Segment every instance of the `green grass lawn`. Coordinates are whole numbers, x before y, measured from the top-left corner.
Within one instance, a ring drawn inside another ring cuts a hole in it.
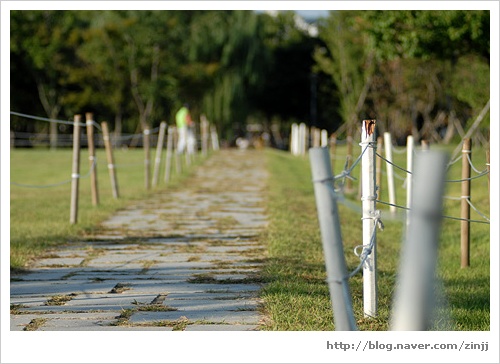
[[[329,296],[320,235],[308,157],[293,157],[288,153],[270,150],[267,154],[268,165],[271,172],[269,198],[270,226],[265,237],[268,244],[269,258],[265,274],[269,283],[264,290],[265,310],[270,317],[263,329],[272,330],[334,330],[333,315]],[[435,329],[457,330],[489,330],[490,261],[489,250],[489,224],[471,224],[471,268],[460,269],[460,221],[444,219],[440,238],[438,274],[444,288],[440,298],[443,309],[436,321]],[[362,272],[349,280],[356,320],[359,330],[387,330],[399,263],[403,229],[403,221],[384,220],[388,213],[388,207],[378,204],[377,208],[383,210],[385,231],[377,231],[378,297],[378,318],[363,318]],[[349,272],[354,270],[359,263],[359,258],[353,254],[353,248],[362,243],[361,215],[339,204],[344,249]],[[489,217],[489,198],[487,177],[472,181],[472,203]],[[460,217],[460,201],[445,200],[444,215]],[[406,202],[406,191],[402,186],[404,181],[396,180],[397,192],[397,203],[404,206]],[[485,157],[483,150],[474,150],[473,162],[480,169],[484,169]],[[460,196],[460,183],[447,183],[445,195]],[[460,179],[461,164],[457,163],[450,168],[447,179]],[[394,154],[394,161],[402,167],[406,166],[406,154]],[[388,201],[385,175],[379,200]],[[344,165],[343,160],[336,160],[334,170],[337,175]],[[359,201],[356,181],[351,196],[353,201]],[[345,155],[345,147],[339,147],[336,154],[341,158]],[[471,211],[471,218],[481,220],[480,216]],[[353,177],[359,177],[359,167],[353,171]],[[356,156],[361,152],[356,150],[352,153]]]
[[[114,151],[120,199],[113,199],[105,152],[101,149],[97,149],[98,166],[97,171],[99,198],[100,202],[98,206],[92,206],[89,177],[80,179],[79,207],[77,224],[70,225],[70,197],[71,183],[49,188],[31,188],[21,187],[11,184],[10,189],[10,216],[11,250],[10,255],[11,269],[16,270],[28,267],[31,260],[41,255],[49,248],[70,240],[81,239],[96,230],[101,222],[116,210],[124,207],[133,200],[142,198],[156,190],[146,191],[144,173],[144,152],[140,149],[119,149]],[[11,182],[32,185],[49,185],[71,179],[72,150],[62,148],[55,151],[41,149],[11,149]],[[82,150],[81,159],[80,176],[88,175],[89,167],[87,150]],[[184,167],[184,173],[177,176],[174,169],[168,189],[174,187],[189,171]],[[164,188],[164,160],[160,171],[159,188]],[[154,158],[153,151],[150,158]]]

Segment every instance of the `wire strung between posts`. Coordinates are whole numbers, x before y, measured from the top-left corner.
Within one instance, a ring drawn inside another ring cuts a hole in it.
[[[478,175],[473,177],[457,180],[445,180],[445,182],[456,183],[460,182],[469,181],[475,179],[477,179],[484,176],[485,175],[489,174],[489,172],[490,171],[486,170],[484,171]]]
[[[18,187],[29,188],[48,188],[55,187],[70,183],[74,178],[78,178],[80,179],[89,177],[91,173],[95,168],[96,167],[97,159],[98,158],[94,157],[93,162],[89,170],[85,175],[81,176],[80,175],[74,176],[70,179],[55,183],[46,185],[37,185],[23,184],[14,182],[10,182],[10,184]]]
[[[407,152],[407,147],[401,148],[402,149],[397,149],[395,146],[391,145],[392,151],[397,154],[403,154]]]
[[[450,161],[447,165],[447,170],[454,164],[461,160],[463,156],[461,155],[457,157],[454,161]]]
[[[461,198],[465,198],[467,202],[470,206],[473,209],[482,217],[489,222],[490,222],[490,220],[486,215],[482,213],[473,205],[468,196],[465,196]]]
[[[409,174],[411,174],[413,173],[403,168],[388,160],[378,153],[376,153],[376,155],[386,162],[403,171]]]
[[[466,154],[469,164],[471,167],[476,173],[480,174],[486,171],[487,170],[483,171],[480,171],[476,168],[475,167],[472,162],[470,158],[470,154],[468,153],[466,153]]]
[[[69,125],[75,125],[75,121],[66,121],[62,120],[52,119],[41,117],[25,114],[11,111],[10,114],[13,115],[24,117],[30,119],[55,123],[59,123]],[[86,125],[86,123],[80,123],[82,122],[78,123],[81,127]]]
[[[364,219],[371,219],[375,220],[374,227],[371,235],[370,244],[365,246],[366,245],[359,245],[354,248],[354,254],[359,257],[361,261],[359,265],[350,273],[346,276],[339,280],[335,280],[335,282],[340,283],[351,278],[359,272],[359,271],[364,265],[368,257],[371,253],[373,249],[375,243],[376,229],[378,227],[382,230],[385,228],[380,217],[381,215],[380,210],[377,210],[373,216],[361,218]],[[345,205],[350,209],[359,213],[362,213],[362,209],[358,206],[348,201],[343,194],[339,194],[335,189],[333,185],[334,178],[329,178],[321,180],[314,180],[314,182],[324,183],[328,189],[333,199]],[[357,253],[357,249],[361,247],[365,248],[360,255]]]
[[[439,215],[443,218],[455,220],[464,221],[474,222],[477,223],[490,224],[488,219],[488,222],[479,220],[467,219],[455,217],[444,215]],[[378,203],[380,203],[386,205],[391,206],[408,211],[412,211],[411,209],[406,207],[378,200],[375,201]]]
[[[375,244],[376,231],[377,227],[383,232],[384,226],[380,218],[380,214],[381,214],[380,210],[376,210],[374,215],[369,217],[364,217],[363,219],[374,219],[374,224],[369,245],[359,245],[354,248],[354,254],[360,258],[360,263],[347,277],[348,279],[352,277],[357,274],[364,265],[369,255],[371,254]],[[357,253],[358,248],[363,248],[361,254]]]

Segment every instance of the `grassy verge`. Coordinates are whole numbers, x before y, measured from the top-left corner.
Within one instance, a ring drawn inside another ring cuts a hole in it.
[[[91,205],[90,182],[88,177],[80,179],[78,223],[74,225],[69,224],[71,182],[48,188],[27,188],[11,184],[10,203],[10,256],[11,270],[20,270],[28,267],[31,261],[42,255],[50,248],[69,241],[84,238],[99,229],[99,223],[119,209],[123,208],[132,201],[143,198],[164,188],[173,188],[186,177],[190,170],[185,168],[182,174],[176,176],[174,168],[171,181],[168,187],[163,182],[164,170],[160,170],[159,187],[146,192],[144,181],[144,154],[141,149],[119,150],[114,151],[120,199],[113,199],[104,150],[98,149],[97,154],[98,166],[97,173],[100,204],[96,206]],[[72,151],[66,148],[53,151],[45,149],[13,149],[11,153],[11,182],[38,186],[54,184],[71,178]],[[87,151],[82,149],[80,175],[85,176],[89,170]],[[192,164],[191,168],[201,161],[197,158],[196,163]]]
[[[269,206],[270,226],[265,239],[268,243],[269,257],[265,272],[266,280],[270,282],[262,292],[269,320],[262,329],[273,330],[334,330],[333,317],[326,278],[322,248],[308,158],[293,157],[288,153],[268,150],[267,155],[270,176]],[[443,286],[444,296],[441,301],[446,308],[437,321],[436,329],[459,330],[489,330],[489,225],[471,224],[471,268],[460,269],[460,222],[444,219],[440,241],[438,273]],[[403,222],[386,220],[384,231],[377,233],[378,278],[378,303],[379,313],[376,319],[363,318],[362,285],[362,273],[358,274],[349,281],[356,320],[359,330],[387,330],[397,272],[399,265]],[[352,252],[355,246],[361,244],[362,235],[360,215],[340,205],[341,227],[348,270],[352,271],[359,263],[359,259]],[[486,177],[473,182],[473,202],[484,214],[489,215],[489,197]],[[446,200],[444,215],[459,216],[460,201]],[[460,196],[460,184],[447,183],[446,195]],[[450,169],[448,179],[460,179],[460,162]],[[397,180],[399,204],[404,205],[406,191],[402,187],[403,182]],[[473,160],[477,166],[484,165],[484,153],[477,151]],[[395,155],[395,162],[401,166],[406,166],[405,155]],[[382,184],[380,200],[388,201],[387,193],[384,189],[385,180]],[[343,161],[338,161],[334,169],[337,174],[343,166]],[[357,201],[357,183],[351,197]],[[345,155],[345,148],[339,148],[338,156]],[[356,178],[360,174],[357,168],[353,174]],[[379,205],[384,214],[387,209]]]

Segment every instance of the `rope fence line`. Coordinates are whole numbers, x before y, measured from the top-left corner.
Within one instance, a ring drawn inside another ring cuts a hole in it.
[[[333,184],[337,180],[342,179],[344,180],[340,183],[340,187],[333,190],[336,194],[335,199],[353,211],[360,212],[360,208],[354,208],[355,204],[348,203],[348,200],[343,193],[343,190],[345,186],[345,178],[349,178],[353,180],[358,180],[354,177],[351,174],[360,161],[367,148],[372,147],[372,148],[376,147],[376,143],[369,143],[363,150],[353,163],[349,169],[347,167],[350,156],[346,156],[346,162],[342,171],[334,177]],[[466,202],[482,217],[488,221],[484,221],[472,219],[465,219],[457,217],[442,215],[442,218],[460,221],[466,221],[476,223],[489,224],[489,218],[472,204],[469,197]],[[445,180],[445,182],[461,182],[476,179],[484,176],[488,174],[489,170],[484,170],[478,175],[470,178],[457,180]],[[377,200],[378,203],[408,211],[412,209],[399,205]],[[412,174],[411,172],[401,167],[394,163],[389,161],[378,153],[376,155],[385,161],[408,174]],[[444,198],[460,200],[464,197],[451,198],[453,197],[444,196]],[[395,174],[401,180],[406,181],[406,179]],[[399,220],[404,218],[391,218],[391,220]],[[470,163],[470,158],[467,154],[469,161]],[[339,191],[342,198],[339,197]]]
[[[119,198],[116,170],[128,167],[144,166],[144,173],[146,190],[150,189],[151,160],[150,155],[151,144],[156,142],[156,156],[154,166],[153,188],[157,185],[158,178],[164,145],[164,139],[167,123],[163,120],[159,127],[151,128],[146,125],[141,133],[126,136],[122,139],[142,138],[144,154],[144,163],[122,163],[116,164],[113,157],[112,144],[107,122],[103,121],[100,125],[93,119],[93,113],[85,113],[86,122],[82,122],[82,114],[74,114],[74,121],[58,120],[11,111],[11,115],[44,122],[59,123],[73,126],[73,135],[61,134],[72,140],[67,144],[73,147],[73,154],[71,179],[66,179],[62,181],[48,184],[33,184],[11,181],[10,185],[25,188],[48,188],[60,186],[71,183],[70,224],[77,224],[78,210],[79,179],[90,177],[92,204],[96,207],[99,203],[97,172],[97,158],[95,154],[95,135],[105,148],[107,163],[107,168],[110,176],[113,198]],[[197,148],[196,138],[194,141],[194,148],[185,150],[175,154],[176,158],[175,164],[177,173],[182,172],[182,163],[187,167],[191,165],[199,149],[201,156],[207,157],[209,146],[208,139],[211,139],[210,149],[215,151],[219,150],[219,139],[216,127],[212,125],[204,118],[199,125],[203,127],[199,135],[194,129],[192,133],[207,142],[201,145],[201,149]],[[165,172],[166,176],[170,174],[172,150],[177,150],[177,128],[173,126],[168,128],[169,138],[167,142],[167,147]],[[89,171],[84,175],[80,175],[80,152],[86,140],[88,148]],[[15,148],[17,143],[12,143],[17,137],[31,139],[41,137],[48,138],[48,134],[36,133],[16,133],[11,130],[11,147]],[[182,162],[179,157],[179,153],[186,154],[186,163]],[[86,126],[86,134],[80,130]],[[156,138],[150,138],[155,134],[161,134]],[[169,184],[169,179],[165,178],[165,183]],[[94,126],[99,132],[94,132]]]
[[[14,182],[11,181],[10,184],[18,187],[29,188],[46,188],[57,187],[62,185],[67,184],[72,182],[73,178],[83,179],[89,177],[92,171],[96,168],[97,162],[97,158],[94,158],[92,166],[90,167],[88,172],[84,175],[79,175],[73,176],[72,174],[72,178],[63,181],[45,185],[38,185],[26,184]]]
[[[10,114],[28,119],[40,121],[44,121],[48,122],[75,126],[75,121],[53,119],[32,115],[11,111],[10,110]],[[15,132],[16,139],[33,140],[33,137],[48,137],[47,133],[35,133]],[[129,134],[123,134],[119,136],[113,136],[114,140],[122,141],[129,140],[143,136],[143,132],[139,133]],[[93,120],[91,120],[84,122],[79,122],[78,125],[81,126],[92,125],[102,132],[101,125]],[[157,134],[161,128],[157,127],[152,129],[148,129],[150,134]],[[72,142],[72,135],[66,134],[61,134],[57,136],[60,138],[63,136],[68,139],[68,141]]]

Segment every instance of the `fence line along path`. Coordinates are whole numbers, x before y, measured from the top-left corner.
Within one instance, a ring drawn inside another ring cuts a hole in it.
[[[73,243],[52,252],[36,263],[29,273],[13,276],[11,283],[11,330],[224,330],[256,330],[261,319],[258,294],[263,283],[259,274],[265,253],[257,238],[266,225],[264,189],[268,180],[261,151],[224,150],[214,154],[180,186],[174,189],[168,189],[117,213],[102,224],[99,235],[92,240]]]

